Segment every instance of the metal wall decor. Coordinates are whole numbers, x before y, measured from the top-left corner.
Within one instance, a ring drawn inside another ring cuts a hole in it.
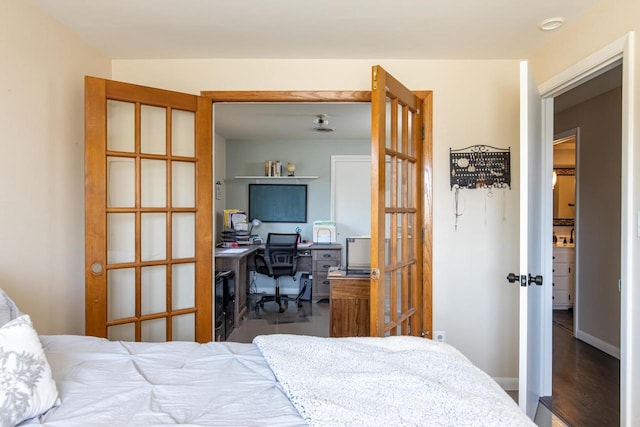
[[[458,188],[476,189],[477,188],[510,188],[510,147],[505,149],[484,145],[474,145],[466,148],[455,150],[450,148],[450,183],[451,189]]]

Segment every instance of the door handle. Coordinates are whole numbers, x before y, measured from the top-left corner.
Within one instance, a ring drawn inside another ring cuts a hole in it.
[[[508,273],[507,279],[510,283],[514,283],[519,280],[522,287],[525,287],[529,285],[535,284],[539,286],[543,285],[543,277],[540,275],[532,276],[534,275],[529,274],[528,277],[524,275],[519,276],[513,273]]]
[[[543,276],[539,275],[533,276],[530,274],[529,275],[529,285],[536,284],[534,285],[542,286],[543,282]]]

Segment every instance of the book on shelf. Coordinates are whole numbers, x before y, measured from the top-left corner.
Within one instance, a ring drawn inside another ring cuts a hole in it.
[[[282,163],[278,160],[269,160],[265,161],[265,176],[273,177],[277,177],[282,176]]]

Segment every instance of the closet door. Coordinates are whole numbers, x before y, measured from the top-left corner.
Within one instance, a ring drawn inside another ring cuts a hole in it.
[[[374,66],[372,72],[372,149],[371,236],[371,261],[372,265],[370,326],[371,336],[400,335],[414,335],[431,337],[431,179],[431,92],[414,94],[379,66]]]
[[[85,152],[86,272],[86,334],[115,340],[138,341],[163,341],[180,340],[205,342],[212,340],[212,104],[208,98],[94,78],[85,77]]]

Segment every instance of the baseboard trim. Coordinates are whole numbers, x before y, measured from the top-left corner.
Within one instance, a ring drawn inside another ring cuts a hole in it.
[[[519,381],[517,377],[493,377],[494,381],[496,381],[501,388],[506,391],[518,391],[519,387]]]
[[[614,346],[602,340],[584,332],[580,330],[578,330],[575,337],[594,347],[602,351],[619,360],[620,360],[620,348]]]

